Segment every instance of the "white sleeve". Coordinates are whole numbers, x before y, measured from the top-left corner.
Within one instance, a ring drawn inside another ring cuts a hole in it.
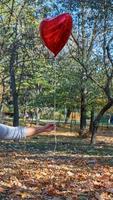
[[[0,124],[0,139],[4,140],[8,139],[15,140],[19,140],[25,138],[26,138],[26,127],[15,127],[9,126],[2,124]]]

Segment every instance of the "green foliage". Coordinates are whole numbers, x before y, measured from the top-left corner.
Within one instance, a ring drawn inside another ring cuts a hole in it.
[[[84,1],[68,1],[64,2],[60,1],[57,5],[57,1],[51,1],[51,6],[49,1],[45,2],[37,1],[8,1],[2,0],[2,4],[0,5],[1,13],[0,43],[1,47],[1,61],[0,65],[1,79],[0,77],[1,84],[4,88],[3,103],[9,107],[12,107],[11,80],[9,69],[13,47],[15,46],[14,57],[14,67],[16,90],[18,96],[19,108],[21,112],[28,108],[32,109],[37,107],[41,108],[46,107],[54,107],[54,101],[56,98],[56,104],[57,110],[68,108],[75,109],[80,109],[81,92],[84,88],[87,104],[88,114],[94,104],[96,112],[98,112],[108,99],[102,89],[106,84],[108,75],[112,74],[112,67],[107,56],[107,51],[106,54],[106,67],[103,58],[103,43],[106,38],[106,46],[112,34],[112,19],[113,17],[110,6],[110,0],[107,4],[107,13],[106,22],[107,30],[104,34],[104,25],[105,19],[104,4],[101,5],[98,1],[98,7],[95,2],[91,3],[90,1],[82,2]],[[41,20],[45,16],[58,14],[58,10],[62,12],[67,12],[68,11],[72,14],[73,20],[73,34],[76,39],[77,45],[71,37],[68,43],[59,55],[55,61],[53,57],[43,45],[39,35],[39,25]],[[112,84],[110,85],[111,96],[113,92]]]

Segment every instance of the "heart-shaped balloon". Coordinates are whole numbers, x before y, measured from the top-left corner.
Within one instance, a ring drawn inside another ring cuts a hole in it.
[[[40,34],[43,41],[45,45],[50,51],[54,53],[54,56],[56,56],[62,49],[65,45],[68,40],[72,30],[72,18],[70,14],[66,13],[59,15],[56,17],[49,19],[44,19],[40,24]]]

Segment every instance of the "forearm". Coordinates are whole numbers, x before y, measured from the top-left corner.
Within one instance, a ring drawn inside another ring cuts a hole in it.
[[[44,132],[44,128],[42,127],[30,127],[26,128],[26,137],[30,137],[41,133]]]
[[[34,127],[36,128],[32,127],[26,128],[26,137],[28,137],[39,134],[45,132],[50,132],[54,130],[55,130],[55,125],[53,124],[46,124],[45,126],[41,127]]]

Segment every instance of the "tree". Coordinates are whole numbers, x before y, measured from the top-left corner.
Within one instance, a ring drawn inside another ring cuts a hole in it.
[[[28,78],[31,76],[32,72],[32,68],[35,61],[39,55],[40,47],[38,39],[37,31],[36,30],[38,23],[35,19],[34,14],[35,12],[32,4],[30,4],[29,0],[28,2],[24,1],[20,1],[18,2],[14,0],[7,2],[6,1],[2,1],[1,8],[2,12],[1,19],[2,23],[1,32],[1,47],[2,63],[1,67],[5,68],[6,71],[8,76],[10,77],[9,81],[10,85],[10,97],[12,101],[13,105],[14,116],[13,121],[13,125],[15,126],[19,125],[19,95],[21,86],[24,82],[23,79],[27,81],[27,77]],[[36,42],[38,47],[37,49],[36,44]],[[39,51],[36,50],[39,48]]]
[[[81,0],[79,4],[76,0],[77,6],[78,4],[78,13],[76,10],[76,15],[78,15],[78,36],[75,32],[75,37],[73,37],[75,43],[75,47],[73,49],[73,44],[71,50],[71,55],[74,60],[82,67],[82,71],[81,75],[82,79],[82,85],[81,83],[82,89],[82,96],[81,96],[83,108],[81,110],[85,108],[85,103],[84,105],[85,99],[84,92],[87,88],[82,86],[83,82],[85,76],[87,81],[89,79],[95,83],[95,87],[99,87],[105,96],[106,96],[107,102],[102,108],[93,121],[92,126],[92,135],[91,142],[94,143],[95,141],[94,137],[99,125],[99,122],[104,113],[113,105],[112,98],[112,84],[113,74],[112,69],[113,71],[112,50],[112,42],[113,40],[111,36],[112,34],[112,17],[113,19],[112,10],[112,1],[104,1],[103,4],[100,0],[98,3],[98,8],[94,1],[92,5],[91,2],[87,1],[85,3]],[[74,9],[74,4],[75,2],[71,1],[71,6],[68,1],[65,5],[65,3],[62,4],[68,9],[72,11],[72,14],[75,10]],[[99,38],[103,36],[103,41]],[[82,122],[81,123],[81,127],[83,127]],[[76,22],[74,20],[75,24],[76,26]]]

